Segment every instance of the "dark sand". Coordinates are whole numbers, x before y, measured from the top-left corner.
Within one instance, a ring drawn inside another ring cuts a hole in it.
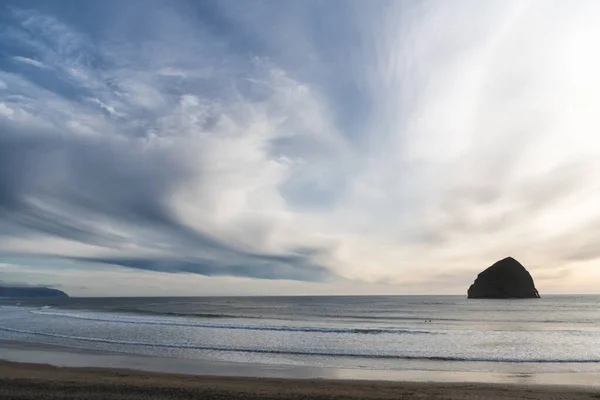
[[[0,362],[0,399],[34,399],[38,400],[63,399],[121,399],[125,400],[144,399],[372,399],[462,399],[466,400],[485,399],[600,399],[600,389],[556,386],[531,386],[519,385],[400,382],[284,379],[200,376],[154,373],[115,369],[54,367],[48,365]]]

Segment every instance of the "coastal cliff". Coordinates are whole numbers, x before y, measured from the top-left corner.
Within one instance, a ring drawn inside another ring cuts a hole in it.
[[[532,276],[518,261],[511,257],[508,257],[497,262],[479,274],[474,282],[468,290],[468,298],[486,298],[495,299],[524,298],[540,298],[539,294],[535,286]]]
[[[69,297],[65,292],[55,289],[45,287],[11,286],[0,286],[0,298],[67,298]]]

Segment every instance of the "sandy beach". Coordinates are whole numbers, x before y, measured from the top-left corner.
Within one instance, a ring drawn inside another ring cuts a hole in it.
[[[491,399],[600,399],[600,389],[557,386],[539,386],[487,384],[361,381],[306,379],[282,379],[200,376],[153,373],[116,369],[55,367],[46,365],[4,362],[0,363],[0,398],[9,400],[96,399],[301,399]]]

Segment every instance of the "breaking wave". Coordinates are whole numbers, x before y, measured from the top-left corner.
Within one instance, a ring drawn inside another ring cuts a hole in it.
[[[180,326],[202,328],[244,330],[269,331],[302,332],[325,333],[350,334],[442,334],[438,332],[419,330],[395,329],[373,328],[340,328],[297,326],[269,325],[247,324],[237,324],[217,323],[187,320],[181,319],[149,319],[141,317],[131,317],[119,315],[99,315],[79,313],[50,312],[35,310],[30,312],[34,314],[94,321],[117,323],[147,325]]]

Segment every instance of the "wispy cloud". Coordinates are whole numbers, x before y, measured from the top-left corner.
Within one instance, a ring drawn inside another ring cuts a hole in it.
[[[47,68],[47,66],[41,62],[36,60],[25,57],[19,56],[13,56],[12,59],[17,62],[33,66],[39,68]]]
[[[600,82],[593,47],[600,35],[596,22],[600,8],[595,2],[434,2],[255,2],[218,2],[83,5],[69,11],[58,5],[37,10],[4,7],[0,45],[0,255],[39,257],[96,266],[117,265],[138,270],[313,281],[387,282],[424,291],[430,286],[459,286],[481,268],[506,255],[515,256],[547,279],[578,281],[600,255],[596,252],[599,211],[593,199],[600,193],[600,141],[596,137]]]

